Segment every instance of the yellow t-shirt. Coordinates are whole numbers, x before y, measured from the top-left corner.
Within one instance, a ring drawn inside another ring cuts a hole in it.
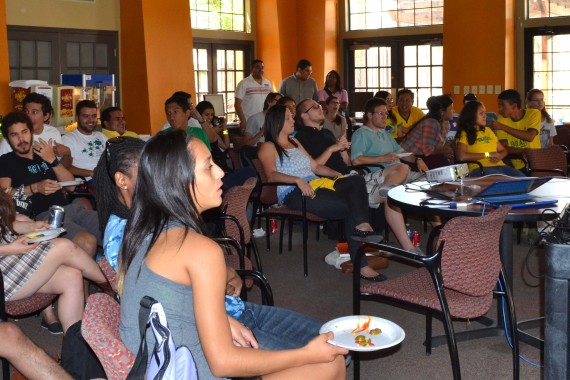
[[[406,121],[400,114],[397,105],[391,109],[396,118],[396,124],[394,129],[396,130],[396,135],[391,134],[395,137],[397,137],[397,132],[401,127],[409,128],[420,119],[426,115],[423,112],[420,108],[413,106],[411,107],[410,114]]]
[[[385,127],[385,130],[390,133],[390,134],[395,140],[398,136],[398,130],[393,120],[388,116]]]
[[[519,121],[513,121],[510,117],[506,118],[499,116],[497,121],[512,128],[524,131],[533,129],[537,131],[537,134],[531,142],[525,141],[515,137],[502,130],[497,131],[497,136],[500,141],[506,141],[509,147],[524,149],[527,148],[541,149],[540,136],[540,131],[541,115],[540,111],[533,109],[525,109],[525,114]],[[518,169],[524,168],[524,162],[521,160],[512,160],[513,166]]]
[[[121,136],[118,132],[105,129],[106,128],[102,128],[102,131],[108,139]],[[140,136],[134,132],[129,131],[125,131],[125,132],[122,136],[128,137],[139,138],[140,138]]]
[[[468,153],[483,153],[487,152],[492,153],[497,151],[498,138],[490,128],[486,127],[484,131],[478,131],[476,135],[476,140],[473,145],[469,145],[467,139],[467,134],[461,131],[458,142],[466,145]],[[501,166],[506,166],[502,160],[495,163],[491,162],[490,158],[485,158],[478,160],[484,167]],[[475,164],[469,164],[469,170],[472,171],[479,167]]]

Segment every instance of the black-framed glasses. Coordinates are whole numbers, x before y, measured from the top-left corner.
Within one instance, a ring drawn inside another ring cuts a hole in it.
[[[123,136],[118,136],[107,140],[105,149],[106,155],[106,166],[107,172],[109,176],[113,181],[114,183],[114,176],[111,172],[110,163],[111,165],[111,151],[110,147],[114,145],[120,144],[126,141],[130,138],[129,137]]]
[[[311,109],[322,109],[322,106],[320,104],[316,103],[314,104],[306,110],[305,109],[304,113],[308,113]]]

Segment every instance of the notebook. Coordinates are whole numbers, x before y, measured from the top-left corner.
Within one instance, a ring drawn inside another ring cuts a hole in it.
[[[529,193],[552,179],[552,177],[528,177],[509,180],[497,181],[488,186],[477,193],[472,195],[471,200],[476,201],[484,202],[495,206],[508,205],[513,208],[528,207],[543,207],[557,203],[557,199],[551,199],[539,198]]]

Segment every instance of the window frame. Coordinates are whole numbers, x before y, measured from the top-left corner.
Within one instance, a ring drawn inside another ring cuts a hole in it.
[[[395,98],[396,91],[405,87],[405,79],[404,74],[405,70],[404,63],[404,47],[410,45],[420,45],[423,43],[440,41],[443,47],[443,34],[424,34],[417,35],[390,37],[364,38],[343,39],[344,62],[345,70],[344,86],[350,95],[355,92],[354,73],[355,69],[354,62],[354,49],[350,46],[367,45],[371,47],[378,46],[389,46],[392,48],[391,59],[391,87],[386,90],[391,92]],[[425,110],[425,104],[420,104],[417,94],[413,105]],[[414,91],[415,87],[409,88]]]

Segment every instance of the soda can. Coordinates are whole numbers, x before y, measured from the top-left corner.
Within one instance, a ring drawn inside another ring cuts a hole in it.
[[[48,223],[51,228],[57,228],[62,227],[64,219],[65,211],[63,207],[55,205],[52,205],[49,210],[49,214]]]
[[[420,246],[420,233],[417,231],[413,231],[412,236],[412,243],[414,247],[416,247]]]
[[[270,232],[273,234],[277,232],[278,228],[277,220],[275,219],[270,219]]]

